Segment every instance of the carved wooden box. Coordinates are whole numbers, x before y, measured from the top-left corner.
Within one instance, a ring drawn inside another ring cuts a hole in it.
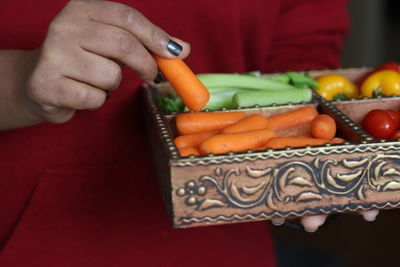
[[[240,109],[248,113],[258,113],[268,116],[306,105],[315,105],[320,113],[332,114],[338,125],[338,136],[348,140],[342,144],[327,144],[322,146],[259,151],[248,151],[241,153],[230,153],[222,155],[212,155],[181,157],[172,141],[175,136],[174,115],[164,115],[160,113],[155,100],[157,93],[172,89],[165,83],[153,88],[144,88],[148,119],[148,133],[152,147],[155,169],[165,202],[174,227],[188,227],[262,220],[267,220],[273,217],[295,217],[313,214],[325,214],[343,212],[352,212],[374,208],[382,209],[400,206],[400,143],[396,140],[376,140],[362,130],[359,124],[366,113],[373,108],[400,110],[400,97],[395,97],[368,99],[329,102],[315,95],[312,103]],[[342,74],[353,80],[365,73],[367,69],[345,69],[328,71]],[[322,72],[312,72],[311,75],[318,75]]]

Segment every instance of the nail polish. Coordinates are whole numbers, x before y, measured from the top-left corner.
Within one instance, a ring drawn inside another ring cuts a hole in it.
[[[159,71],[158,70],[155,80],[154,78],[154,83],[159,84],[163,79],[163,74]]]
[[[183,48],[182,46],[172,40],[169,40],[167,47],[168,51],[172,54],[176,56],[177,56],[182,53]]]

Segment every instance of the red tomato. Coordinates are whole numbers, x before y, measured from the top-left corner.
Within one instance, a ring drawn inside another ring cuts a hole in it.
[[[379,109],[375,109],[368,112],[363,119],[362,123],[362,127],[370,134],[377,139],[386,139],[390,137],[396,129],[395,127],[395,123],[390,114],[384,110]]]
[[[393,134],[391,135],[390,139],[400,139],[400,130],[395,130]]]
[[[395,110],[390,109],[385,111],[388,112],[391,116],[395,123],[395,128],[398,129],[400,128],[400,112],[399,112]]]

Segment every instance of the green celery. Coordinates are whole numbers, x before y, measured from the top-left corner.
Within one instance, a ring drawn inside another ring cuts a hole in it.
[[[264,106],[268,106],[274,104],[285,104],[290,102],[294,103],[307,102],[311,101],[312,97],[312,93],[311,89],[307,88],[297,88],[293,89],[289,89],[277,91],[275,90],[268,90],[253,92],[240,92],[235,94],[233,98],[233,102],[235,106],[242,107],[251,107],[257,105]]]
[[[216,88],[220,87],[227,88],[227,87],[252,89],[257,90],[278,90],[293,89],[294,87],[288,84],[265,77],[258,77],[246,74],[215,73],[209,73],[207,74],[198,74],[197,76],[204,85],[208,88]]]

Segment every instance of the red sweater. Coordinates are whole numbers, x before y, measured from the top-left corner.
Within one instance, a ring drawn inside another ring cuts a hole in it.
[[[274,266],[273,246],[265,222],[247,223],[188,229],[171,229],[150,162],[142,120],[144,116],[140,88],[141,82],[132,70],[124,69],[124,78],[120,87],[100,110],[78,112],[72,120],[62,125],[43,124],[33,127],[0,133],[0,266],[198,266]],[[240,72],[258,70],[265,72],[330,68],[338,67],[340,50],[348,25],[345,0],[275,0],[189,1],[125,0],[170,34],[192,43],[192,52],[186,62],[196,72]],[[0,4],[0,49],[32,49],[41,45],[50,21],[65,4],[66,0],[44,0],[40,1],[2,0]]]

